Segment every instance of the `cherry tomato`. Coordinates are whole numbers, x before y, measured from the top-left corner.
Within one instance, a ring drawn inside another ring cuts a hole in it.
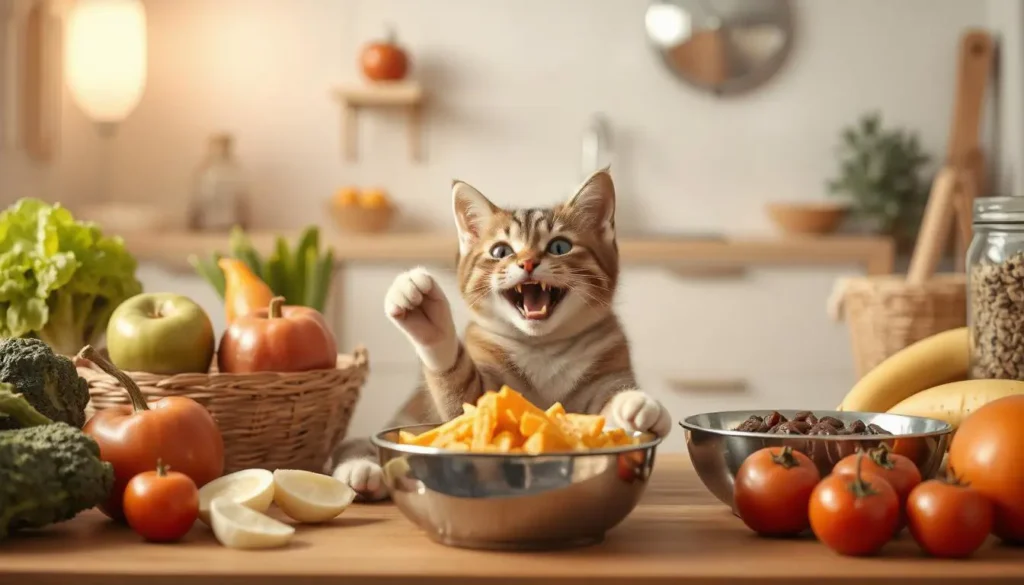
[[[879,447],[868,452],[863,462],[863,472],[882,476],[895,490],[899,500],[900,516],[896,532],[903,528],[906,522],[904,509],[910,492],[923,480],[919,470],[912,460],[905,456],[891,451],[887,445],[883,444]],[[834,467],[832,473],[849,476],[855,475],[859,458],[857,454],[852,454],[839,461]]]
[[[642,453],[629,453],[619,455],[617,462],[617,472],[620,479],[628,483],[632,483],[642,478],[642,466],[644,462]]]
[[[808,456],[789,447],[777,448],[764,448],[748,456],[740,466],[734,482],[734,503],[737,514],[748,527],[758,533],[767,536],[789,536],[796,535],[809,528],[808,505],[812,491],[821,478],[817,468]]]
[[[184,536],[192,527],[198,515],[199,507],[199,491],[192,479],[182,473],[171,471],[159,459],[156,470],[143,472],[134,476],[127,484],[123,502],[125,517],[130,527],[147,540],[162,542],[175,541]]]
[[[906,513],[911,534],[914,539],[925,552],[936,557],[961,558],[970,556],[984,543],[992,529],[994,521],[993,505],[983,494],[951,477],[947,481],[929,480],[918,485],[911,493],[907,503]]]
[[[810,500],[809,511],[810,525],[815,536],[826,545],[838,553],[851,556],[863,556],[875,554],[894,536],[899,520],[899,499],[896,491],[882,476],[866,471],[861,464],[868,458],[860,452],[854,476],[832,473],[815,487]]]

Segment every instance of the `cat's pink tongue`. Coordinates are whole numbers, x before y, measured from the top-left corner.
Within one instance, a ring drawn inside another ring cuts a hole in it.
[[[540,286],[532,285],[523,287],[523,306],[528,316],[546,316],[551,299],[549,290],[542,290]]]

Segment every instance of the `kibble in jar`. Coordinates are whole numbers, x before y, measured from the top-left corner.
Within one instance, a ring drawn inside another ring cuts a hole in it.
[[[968,253],[967,264],[969,315],[971,334],[971,379],[1011,379],[1024,380],[1024,197],[984,197],[976,200],[974,210],[974,234]]]
[[[974,265],[970,272],[969,287],[970,306],[972,321],[972,378],[1024,379],[1024,276],[1024,252],[1017,252],[1001,263]]]

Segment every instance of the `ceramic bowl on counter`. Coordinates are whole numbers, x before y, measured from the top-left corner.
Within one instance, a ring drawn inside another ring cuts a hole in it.
[[[687,417],[679,422],[685,431],[687,449],[696,472],[707,489],[726,505],[733,507],[733,488],[735,476],[742,462],[750,455],[762,448],[789,446],[808,455],[815,463],[823,477],[831,472],[833,466],[842,458],[857,451],[875,448],[885,443],[895,452],[910,457],[925,479],[933,477],[940,469],[953,429],[948,423],[934,419],[893,414],[820,410],[811,411],[818,419],[833,417],[848,425],[858,420],[867,425],[876,425],[892,434],[815,435],[775,434],[734,430],[753,415],[765,417],[777,412],[791,421],[802,411],[780,410],[747,410],[703,413]]]
[[[430,430],[435,424],[385,430],[370,438],[378,449],[385,480],[397,509],[432,539],[446,545],[466,548],[508,550],[544,550],[599,543],[606,533],[629,515],[641,498],[653,468],[656,448],[661,439],[649,434],[635,433],[638,444],[604,449],[535,455],[460,452],[398,443],[399,430],[418,433]]]
[[[774,202],[766,205],[766,211],[770,218],[784,234],[818,236],[830,234],[836,231],[845,219],[849,212],[849,206],[841,203],[816,202]]]

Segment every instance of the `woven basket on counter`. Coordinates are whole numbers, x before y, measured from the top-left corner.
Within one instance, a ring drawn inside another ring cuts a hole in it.
[[[224,440],[226,473],[248,468],[287,468],[322,471],[333,449],[344,437],[369,370],[367,350],[359,346],[351,355],[339,355],[336,369],[288,373],[225,374],[212,370],[207,374],[190,373],[167,376],[138,372],[124,372],[137,383],[148,402],[170,396],[183,396],[193,399],[207,408],[217,422]],[[91,398],[90,409],[99,410],[112,406],[130,404],[128,393],[116,379],[91,365],[78,367],[79,375],[88,381]]]
[[[829,304],[829,312],[835,320],[844,319],[849,327],[857,376],[861,377],[886,358],[913,343],[929,336],[966,325],[966,277],[963,273],[935,274],[921,285],[908,284],[904,275],[892,275],[850,278],[838,281]]]

